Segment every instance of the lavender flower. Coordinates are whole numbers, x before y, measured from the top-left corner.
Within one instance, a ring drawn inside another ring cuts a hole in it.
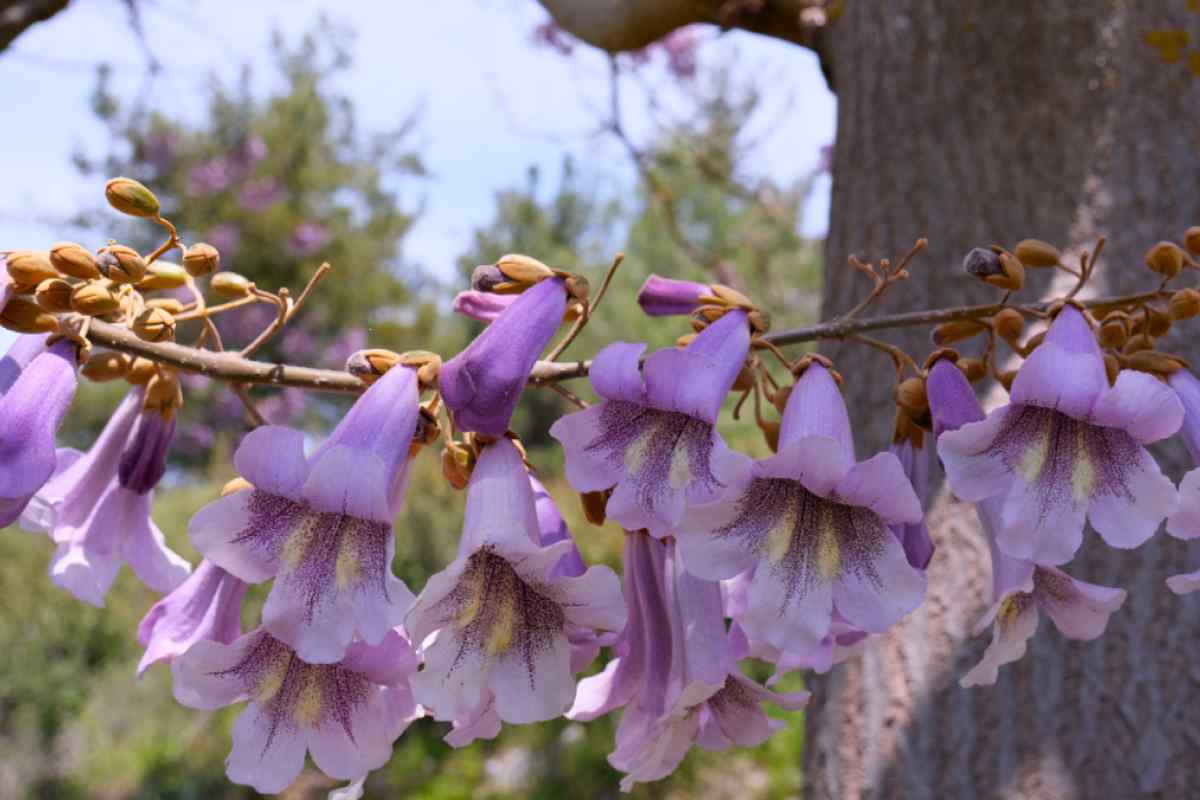
[[[892,444],[889,450],[899,461],[915,492],[921,507],[926,507],[929,501],[930,483],[930,457],[923,447],[918,447],[911,438],[906,437],[902,441]],[[925,571],[933,555],[935,547],[923,517],[919,522],[894,524],[889,526],[902,544],[908,562],[915,568]]]
[[[637,301],[643,312],[650,316],[684,315],[689,314],[700,306],[699,296],[711,293],[708,286],[695,282],[664,278],[652,273],[646,280],[637,295]]]
[[[137,387],[128,392],[86,455],[70,449],[58,449],[55,474],[32,498],[21,520],[24,527],[47,532],[57,546],[49,568],[52,581],[83,601],[101,608],[122,564],[126,562],[146,585],[157,592],[170,592],[188,577],[190,564],[167,547],[163,535],[151,518],[152,490],[165,469],[166,447],[175,424],[166,422],[157,410],[143,410],[143,389]]]
[[[694,508],[678,530],[679,546],[688,569],[698,576],[714,580],[731,578],[752,568],[745,611],[737,619],[752,640],[769,644],[783,653],[796,648],[810,649],[829,636],[835,609],[853,629],[881,633],[919,605],[926,589],[924,574],[909,564],[903,547],[888,525],[920,522],[923,511],[897,457],[888,452],[856,464],[848,416],[838,387],[825,367],[815,361],[807,368],[791,392],[781,425],[778,454],[759,462],[716,503]]]
[[[173,662],[174,695],[181,704],[198,709],[214,709],[249,700],[233,727],[233,748],[226,762],[228,778],[236,783],[249,785],[261,793],[277,793],[288,787],[300,773],[307,751],[322,772],[334,779],[355,780],[384,765],[392,754],[392,744],[421,712],[413,700],[407,681],[418,666],[412,648],[398,631],[388,631],[375,646],[355,641],[337,664],[314,664],[302,660],[295,651],[260,628],[227,645],[214,641],[199,641]]]
[[[46,336],[37,334],[18,335],[0,360],[0,398],[12,387],[21,374],[38,355],[46,350],[45,344]]]
[[[154,663],[171,660],[184,654],[197,642],[208,640],[230,645],[241,635],[240,614],[247,584],[206,560],[181,585],[154,605],[141,621],[138,630],[138,641],[146,649],[137,667],[139,677]]]
[[[327,439],[308,459],[304,456],[302,432],[279,426],[259,427],[244,438],[235,455],[237,470],[253,486],[210,503],[193,517],[188,530],[193,543],[206,558],[244,581],[257,583],[276,578],[263,610],[264,630],[291,646],[309,664],[340,662],[356,631],[370,645],[378,644],[402,619],[412,600],[411,592],[390,572],[395,548],[392,524],[407,485],[409,452],[418,416],[418,390],[414,372],[398,366],[387,372],[363,394]]]
[[[1200,382],[1190,370],[1183,369],[1170,376],[1169,384],[1176,391],[1184,410],[1183,422],[1180,430],[1181,436],[1195,466],[1200,464]],[[1190,540],[1200,536],[1200,469],[1193,469],[1184,476],[1179,487],[1179,506],[1167,518],[1166,528],[1168,533],[1177,538]],[[1167,585],[1174,594],[1187,594],[1200,589],[1200,570],[1168,577]]]
[[[76,346],[64,338],[31,359],[0,400],[0,527],[8,526],[19,518],[32,497],[54,473],[56,462],[54,439],[74,395],[76,384]]]
[[[546,278],[525,291],[479,336],[464,350],[442,366],[439,378],[441,392],[455,423],[461,429],[500,437],[507,431],[512,415],[533,365],[561,323],[566,307],[566,295],[563,279]]]
[[[518,299],[521,295],[501,295],[472,289],[467,291],[459,292],[455,297],[453,303],[453,311],[475,320],[489,323],[495,321],[501,314]]]
[[[332,237],[326,226],[316,223],[307,222],[298,224],[294,229],[288,243],[289,248],[293,254],[299,257],[309,256],[321,249]]]
[[[639,359],[646,345],[616,342],[603,349],[593,361],[590,373],[591,385],[605,400],[587,409],[556,420],[549,432],[564,445],[567,478],[576,490],[586,492],[614,489],[606,508],[607,516],[629,530],[648,529],[653,536],[665,536],[678,526],[688,505],[715,501],[730,482],[747,469],[745,458],[729,451],[715,429],[721,404],[741,369],[749,347],[750,336],[745,313],[734,309],[702,331],[686,348],[668,348],[652,354],[639,371]]]
[[[626,613],[617,577],[608,567],[594,566],[575,578],[558,569],[573,546],[568,539],[542,548],[532,490],[520,455],[510,441],[502,438],[482,451],[469,483],[463,534],[457,560],[430,579],[407,617],[406,627],[423,652],[424,670],[412,678],[413,694],[437,719],[459,721],[460,728],[485,721],[494,727],[494,718],[511,723],[528,723],[557,717],[569,707],[575,694],[569,634],[571,627],[616,631],[624,625]]]
[[[1082,311],[1066,305],[1047,331],[1046,339],[1021,366],[1013,385],[1009,404],[991,413],[986,419],[940,435],[937,445],[951,486],[960,499],[972,502],[1003,497],[998,545],[1008,555],[1051,566],[1069,561],[1081,543],[1085,517],[1110,546],[1132,549],[1145,541],[1177,504],[1176,490],[1143,446],[1171,435],[1180,427],[1184,412],[1175,392],[1147,373],[1124,370],[1110,388],[1099,348]]]
[[[270,178],[260,180],[250,181],[243,185],[238,193],[238,199],[243,208],[253,213],[261,213],[282,200],[284,192],[276,181]]]

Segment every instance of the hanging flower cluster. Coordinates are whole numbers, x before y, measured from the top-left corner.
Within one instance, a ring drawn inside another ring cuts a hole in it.
[[[924,363],[855,327],[857,313],[908,275],[906,265],[923,243],[898,264],[850,262],[875,283],[867,300],[807,338],[848,337],[891,355],[896,366],[893,440],[860,460],[837,368],[820,354],[790,360],[779,348],[801,335],[768,335],[766,315],[732,288],[651,276],[637,298],[652,317],[688,316],[693,331],[648,356],[645,343],[614,341],[587,363],[556,360],[596,311],[620,259],[593,298],[584,279],[516,254],[479,268],[453,307],[489,327],[448,362],[424,351],[359,350],[340,374],[258,364],[247,359],[288,321],[308,294],[268,293],[220,266],[212,245],[184,246],[145,186],[117,178],[106,189],[115,209],[162,224],[170,239],[148,257],[112,242],[95,254],[76,244],[5,253],[0,278],[0,324],[21,334],[0,363],[0,523],[45,532],[54,543],[50,579],[85,602],[101,606],[123,562],[161,598],[141,621],[139,675],[159,662],[170,664],[176,700],[202,710],[242,703],[227,764],[230,779],[270,794],[293,784],[306,760],[358,793],[367,774],[388,762],[396,739],[421,716],[450,724],[444,738],[454,748],[497,736],[503,726],[621,713],[610,761],[624,789],[669,775],[695,745],[711,752],[760,744],[784,723],[766,709],[802,710],[809,694],[768,689],[795,670],[828,671],[867,637],[885,633],[922,604],[935,544],[923,519],[934,485],[934,451],[955,496],[973,504],[992,559],[992,593],[979,627],[993,637],[963,685],[992,684],[1001,666],[1022,657],[1043,611],[1068,639],[1094,640],[1125,601],[1125,590],[1084,582],[1065,573],[1089,525],[1113,548],[1137,548],[1160,528],[1182,539],[1200,538],[1200,467],[1174,485],[1146,448],[1177,433],[1200,465],[1200,379],[1156,344],[1174,323],[1200,314],[1200,291],[1164,287],[1195,259],[1176,244],[1160,243],[1145,258],[1164,283],[1151,293],[1082,304],[1072,299],[1094,271],[1097,252],[1084,255],[1070,297],[1053,303],[939,311],[935,350]],[[151,516],[153,490],[165,475],[182,392],[180,366],[241,381],[356,390],[362,394],[325,440],[311,447],[303,431],[262,423],[242,439],[232,460],[239,476],[190,520],[187,536],[204,558],[195,569],[167,547]],[[615,522],[624,537],[623,569],[588,564],[509,424],[525,387],[587,375],[599,401],[562,417],[549,428],[564,452],[565,476],[591,523]],[[393,572],[396,531],[415,457],[440,437],[444,477],[467,498],[456,558],[411,590]],[[80,374],[92,381],[125,380],[130,388],[87,453],[54,446]],[[1009,293],[1021,288],[1025,268],[1062,268],[1058,250],[1028,239],[1010,252],[997,246],[968,253],[966,272]],[[276,308],[276,320],[237,355],[206,352],[224,347],[210,317],[259,302]],[[731,392],[735,419],[749,397],[769,455],[754,460],[726,445],[719,423]],[[250,584],[269,584],[260,620],[244,633],[242,605]],[[990,375],[1008,392],[1007,402],[985,414],[972,384]],[[172,345],[179,322],[204,325],[191,350]],[[1176,594],[1200,589],[1198,571],[1168,579]],[[983,353],[964,356],[944,345],[984,337]],[[202,278],[229,301],[210,308],[196,281]],[[763,686],[744,670],[751,659],[774,671]],[[1024,362],[1002,372],[998,340]],[[1022,341],[1026,318],[1046,322],[1046,329]],[[183,287],[193,302],[147,294]],[[174,247],[183,251],[182,266],[159,260]],[[569,332],[539,361],[564,322]],[[1200,229],[1192,229],[1187,246],[1200,251]],[[607,664],[580,680],[605,651]]]

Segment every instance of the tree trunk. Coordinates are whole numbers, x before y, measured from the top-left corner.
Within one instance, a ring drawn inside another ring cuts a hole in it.
[[[920,236],[928,236],[929,250],[911,267],[912,279],[866,313],[983,301],[998,295],[960,272],[961,257],[973,246],[1037,236],[1078,252],[1101,234],[1109,236],[1097,290],[1150,288],[1155,280],[1140,264],[1143,251],[1160,239],[1179,240],[1186,226],[1200,223],[1200,80],[1189,70],[1187,49],[1175,62],[1146,42],[1150,31],[1184,29],[1200,41],[1200,14],[1189,12],[1189,0],[1082,2],[1071,0],[879,0],[849,0],[826,38],[840,102],[824,305],[827,318],[853,305],[869,288],[845,258],[897,257]],[[1096,643],[1067,642],[1045,621],[1022,662],[1002,668],[996,687],[961,690],[957,681],[980,656],[990,634],[973,639],[970,631],[991,597],[985,547],[971,508],[953,501],[941,490],[930,517],[938,550],[930,566],[928,601],[890,636],[870,637],[861,656],[812,681],[805,777],[810,796],[818,798],[1178,798],[1199,796],[1200,705],[1194,693],[1200,672],[1200,639],[1190,621],[1200,599],[1169,595],[1162,579],[1195,567],[1186,547],[1162,534],[1132,553],[1105,547],[1093,533],[1068,571],[1077,578],[1128,589],[1129,599]],[[881,448],[891,427],[890,365],[856,347],[841,345],[828,350],[846,377],[846,390],[862,452]],[[890,338],[915,354],[931,349],[922,332],[896,333]],[[1179,476],[1182,449],[1171,447],[1162,454]]]

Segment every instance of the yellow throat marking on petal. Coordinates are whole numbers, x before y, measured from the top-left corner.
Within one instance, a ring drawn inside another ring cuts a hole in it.
[[[509,648],[514,638],[519,621],[516,592],[517,586],[509,586],[497,600],[499,604],[495,618],[488,632],[485,643],[485,651],[489,657],[496,657],[505,653]]]
[[[319,523],[320,518],[318,514],[310,512],[304,514],[300,521],[286,538],[282,551],[282,560],[286,571],[294,570],[303,560],[309,544]]]
[[[265,673],[260,679],[256,694],[256,700],[260,705],[268,703],[278,692],[283,684],[289,665],[287,660],[278,660]]]
[[[781,563],[786,557],[791,547],[793,539],[797,531],[799,512],[799,503],[794,494],[788,494],[785,509],[767,533],[767,554],[770,561],[776,564]]]
[[[1077,426],[1074,464],[1072,472],[1072,494],[1076,505],[1086,503],[1092,496],[1096,475],[1096,471],[1088,451],[1084,427],[1081,425]]]
[[[1028,483],[1033,483],[1039,476],[1044,466],[1049,453],[1050,446],[1051,430],[1048,428],[1039,434],[1035,440],[1028,445],[1016,466],[1016,472]]]
[[[833,507],[827,503],[823,503],[821,508],[818,535],[817,564],[820,575],[827,579],[832,579],[840,575],[842,559],[840,552],[840,545],[834,523]]]
[[[640,473],[649,455],[649,446],[654,434],[657,430],[657,425],[650,425],[628,446],[624,457],[625,465],[631,476]]]
[[[462,577],[460,587],[466,590],[467,596],[464,602],[459,606],[455,618],[456,623],[461,629],[469,626],[478,616],[483,606],[486,584],[485,576],[477,572],[466,572]]]
[[[690,466],[690,460],[687,445],[677,444],[672,454],[669,476],[669,482],[672,489],[679,490],[689,486],[693,481],[693,476]]]
[[[293,712],[293,717],[299,725],[314,726],[320,721],[321,716],[323,693],[319,669],[308,668],[305,680],[298,697]]]
[[[361,582],[361,565],[354,549],[353,522],[343,518],[342,526],[350,526],[352,530],[343,535],[339,547],[336,563],[336,581],[339,589],[344,590]]]

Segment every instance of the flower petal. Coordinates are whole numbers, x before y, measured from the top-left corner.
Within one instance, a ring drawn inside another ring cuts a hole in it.
[[[813,437],[826,437],[840,444],[844,461],[852,464],[855,460],[855,449],[848,414],[840,388],[829,372],[822,364],[814,362],[805,371],[792,389],[781,422],[779,440],[780,450],[796,441]]]
[[[563,447],[566,477],[571,486],[580,492],[603,491],[617,484],[624,474],[623,465],[611,462],[605,450],[588,448],[602,433],[600,422],[606,403],[601,402],[584,410],[560,417],[549,429],[550,435],[559,441]]]
[[[865,461],[852,466],[835,490],[836,496],[849,504],[869,508],[888,523],[918,523],[923,520],[924,514],[921,504],[898,458],[890,452],[882,452]]]
[[[256,428],[244,437],[234,456],[234,464],[239,474],[259,490],[293,499],[298,499],[309,469],[304,454],[304,433],[288,427],[267,425]]]
[[[245,690],[242,678],[233,673],[234,668],[243,661],[250,649],[258,643],[263,634],[256,630],[241,637],[230,645],[208,640],[198,642],[172,662],[173,694],[177,702],[190,708],[209,710],[230,705],[245,697]]]
[[[1033,405],[1057,410],[1075,419],[1086,420],[1094,407],[1109,387],[1101,351],[1087,322],[1079,310],[1069,305],[1064,307],[1051,325],[1043,342],[1024,362],[1018,371],[1010,395],[1012,404]]]
[[[847,570],[833,586],[833,603],[837,611],[853,627],[868,632],[883,632],[920,605],[924,597],[926,585],[925,574],[910,565],[899,542],[890,534],[882,538],[883,551],[873,560],[874,576],[857,569]]]
[[[1034,490],[1019,482],[1015,491],[1004,499],[1001,514],[1001,529],[997,536],[997,544],[1004,553],[1013,558],[1028,560],[1047,565],[1057,565],[1069,562],[1082,543],[1086,510],[1069,501],[1044,504]]]
[[[1035,599],[1061,633],[1068,638],[1079,640],[1091,640],[1100,636],[1104,631],[1112,614],[1122,606],[1127,596],[1125,590],[1102,586],[1077,580],[1057,569],[1039,567],[1034,576]]]
[[[385,463],[376,455],[348,445],[336,445],[315,457],[301,492],[304,499],[315,509],[326,513],[339,514],[390,524],[394,516],[390,503],[390,478]]]
[[[750,336],[745,312],[733,309],[703,331],[686,348],[667,348],[656,352],[646,359],[643,372],[646,389],[646,400],[651,407],[661,410],[678,412],[715,424],[721,405],[740,371],[749,349]]]
[[[233,782],[250,786],[260,793],[272,794],[281,792],[294,782],[303,767],[306,749],[306,736],[297,725],[280,725],[272,729],[270,718],[253,702],[239,716],[232,729],[232,750],[226,761],[228,778]]]
[[[846,457],[844,446],[834,439],[823,436],[809,436],[795,439],[780,447],[776,455],[755,462],[751,471],[754,477],[798,480],[807,490],[820,497],[828,497],[846,477],[854,462]]]
[[[570,708],[575,695],[575,682],[570,669],[570,648],[565,635],[558,635],[548,649],[535,653],[529,661],[513,653],[497,661],[490,670],[487,681],[495,696],[495,711],[502,721],[517,724],[537,722],[560,716]]]
[[[956,430],[947,430],[938,437],[937,450],[944,467],[947,479],[955,495],[966,502],[976,502],[989,498],[1007,494],[1013,482],[1013,474],[998,452],[992,450],[993,443],[1005,425],[1011,405],[992,411],[982,422],[968,423]]]
[[[583,575],[573,578],[562,577],[556,582],[572,601],[564,605],[567,620],[571,623],[587,628],[618,632],[622,630],[627,620],[627,611],[621,588],[620,579],[609,566],[597,565],[589,568]]]
[[[308,731],[307,742],[313,761],[326,776],[342,780],[353,780],[383,766],[391,758],[393,738],[389,734],[381,692],[375,689],[366,701],[349,709],[346,722],[334,717],[323,719],[320,725]]]
[[[1187,540],[1200,536],[1200,468],[1189,471],[1183,478],[1178,489],[1179,505],[1167,518],[1167,532],[1177,538]]]
[[[1029,595],[1020,594],[1011,596],[1001,603],[1018,603],[1011,612],[998,611],[1000,604],[991,609],[988,616],[995,619],[992,639],[979,663],[961,679],[960,683],[965,689],[973,686],[994,684],[998,676],[998,667],[1018,660],[1024,656],[1028,641],[1036,631],[1038,623],[1038,613],[1037,606]]]
[[[119,504],[125,509],[125,537],[122,548],[124,559],[142,582],[151,589],[161,594],[170,592],[186,580],[191,571],[191,564],[168,547],[161,531],[150,518],[150,495],[137,493],[117,487],[112,494],[112,502]]]
[[[216,500],[200,509],[189,521],[188,533],[193,546],[209,560],[242,580],[252,583],[262,582],[274,576],[278,567],[277,561],[269,557],[262,551],[239,539],[239,535],[251,525],[252,521],[249,505],[253,493],[259,490],[242,490]]]
[[[1191,593],[1200,590],[1200,570],[1188,573],[1184,573],[1169,577],[1165,581],[1172,592],[1177,595],[1182,595]]]
[[[1102,394],[1092,411],[1091,421],[1098,425],[1123,429],[1139,442],[1145,444],[1161,440],[1177,433],[1183,421],[1184,409],[1178,395],[1166,384],[1149,374],[1133,370],[1122,370],[1114,386]]]
[[[1154,458],[1143,448],[1139,448],[1139,463],[1129,466],[1125,476],[1127,493],[1107,493],[1093,498],[1088,508],[1088,520],[1110,546],[1121,548],[1135,548],[1151,537],[1163,519],[1173,513],[1178,506],[1179,500],[1174,484],[1163,474]]]
[[[641,373],[640,358],[646,347],[645,343],[631,343],[618,341],[610,344],[598,352],[594,358],[589,372],[589,376],[593,389],[601,396],[608,399],[639,403],[645,403],[645,389]]]

